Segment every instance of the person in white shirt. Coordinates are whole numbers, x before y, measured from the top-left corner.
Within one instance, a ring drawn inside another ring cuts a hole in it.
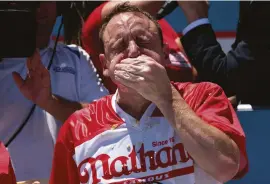
[[[108,94],[107,90],[103,87],[97,75],[94,67],[87,53],[79,47],[75,45],[67,45],[58,43],[55,50],[50,69],[46,69],[48,66],[54,50],[54,43],[49,43],[50,37],[56,18],[56,2],[40,2],[36,17],[37,19],[37,25],[36,44],[39,49],[29,58],[1,58],[0,63],[0,94],[1,98],[0,109],[0,140],[4,142],[8,147],[17,180],[22,181],[33,179],[49,179],[54,146],[59,128],[66,119],[75,111],[83,107],[83,103],[78,102],[84,102],[88,103],[103,96]],[[23,122],[26,125],[21,129]]]

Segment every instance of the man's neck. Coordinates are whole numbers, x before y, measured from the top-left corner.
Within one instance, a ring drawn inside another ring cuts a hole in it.
[[[148,107],[148,106],[152,103],[141,96],[141,95],[133,91],[127,92],[123,92],[120,90],[119,90],[116,96],[116,103],[127,113],[133,117],[138,120],[140,120],[140,119]]]

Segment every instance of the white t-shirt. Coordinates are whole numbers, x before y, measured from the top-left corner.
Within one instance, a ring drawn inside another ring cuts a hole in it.
[[[23,130],[8,147],[10,153],[16,176],[18,181],[33,179],[49,178],[51,170],[51,166],[53,155],[54,146],[57,136],[58,131],[62,123],[58,121],[48,113],[41,109],[37,106],[29,121]],[[92,63],[89,59],[89,55],[79,47],[74,45],[66,45],[59,43],[57,47],[53,62],[50,70],[52,90],[53,94],[58,95],[70,100],[84,102],[90,102],[103,96],[108,94],[107,90],[103,86],[97,76],[96,71]],[[16,71],[25,79],[27,73],[26,58],[5,58],[0,63],[0,136],[0,140],[6,143],[22,123],[29,113],[33,103],[25,98],[20,92],[15,83],[12,77],[12,72]],[[50,43],[49,47],[40,51],[42,62],[47,68],[53,51],[54,43]]]

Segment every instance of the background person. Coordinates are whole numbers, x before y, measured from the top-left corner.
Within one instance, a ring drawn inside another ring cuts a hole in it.
[[[232,50],[225,54],[217,40],[213,29],[208,19],[208,3],[205,1],[195,1],[189,2],[179,1],[179,6],[183,11],[189,24],[183,31],[182,44],[190,61],[194,66],[198,72],[199,81],[210,81],[219,84],[225,91],[228,96],[235,95],[242,104],[250,104],[256,106],[269,106],[270,102],[270,98],[269,95],[270,91],[267,85],[270,81],[268,75],[268,69],[270,65],[268,61],[270,39],[269,35],[270,25],[263,23],[268,21],[269,15],[269,2],[240,2],[240,15],[236,41]]]
[[[37,50],[31,58],[2,58],[0,62],[0,94],[1,98],[0,111],[0,139],[8,148],[10,154],[16,177],[18,181],[25,181],[33,179],[48,179],[50,175],[54,146],[59,129],[63,122],[75,111],[82,108],[84,102],[88,103],[107,94],[107,90],[103,87],[96,75],[94,66],[92,64],[88,54],[81,48],[75,45],[66,45],[58,43],[54,50],[55,43],[50,42],[50,37],[55,21],[57,14],[57,9],[56,2],[40,2],[36,12],[37,25],[36,42]],[[50,70],[45,69],[51,64]],[[34,104],[38,105],[35,108]]]

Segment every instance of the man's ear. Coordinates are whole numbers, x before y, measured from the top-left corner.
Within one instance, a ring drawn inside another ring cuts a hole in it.
[[[109,71],[107,65],[107,60],[104,54],[100,54],[99,57],[99,59],[102,65],[103,69],[103,75],[107,77],[109,77]]]

